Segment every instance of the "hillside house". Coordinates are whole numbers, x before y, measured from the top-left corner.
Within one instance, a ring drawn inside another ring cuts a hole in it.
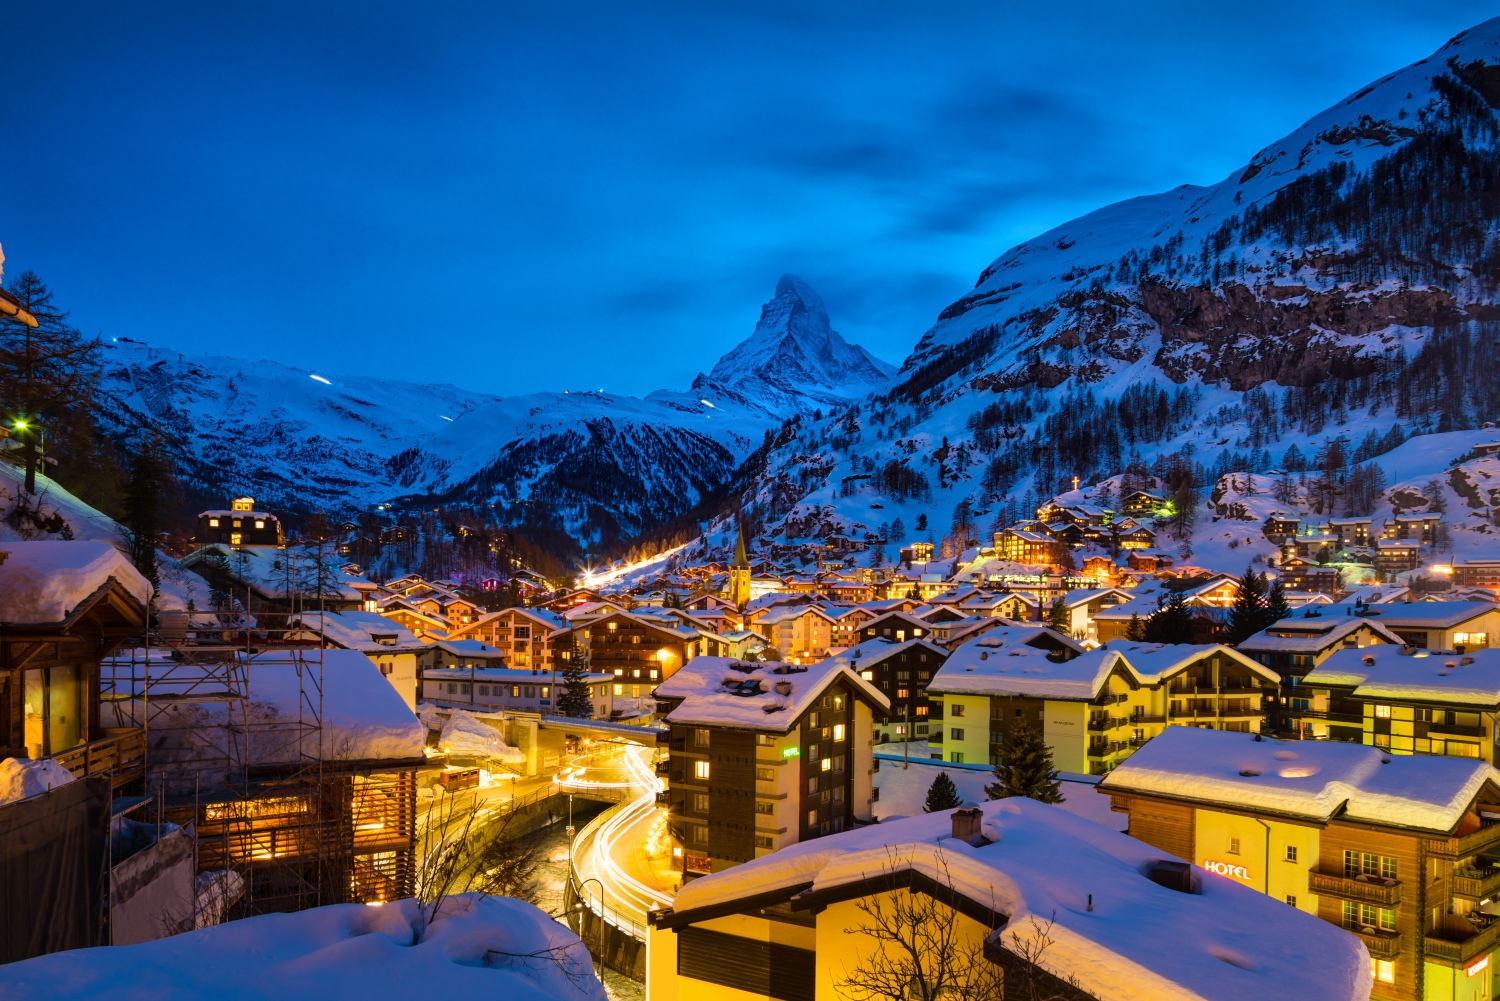
[[[241,497],[233,500],[229,510],[210,510],[199,513],[194,540],[197,544],[220,543],[231,546],[250,545],[280,546],[285,540],[279,519],[271,513],[255,510],[253,498]]]

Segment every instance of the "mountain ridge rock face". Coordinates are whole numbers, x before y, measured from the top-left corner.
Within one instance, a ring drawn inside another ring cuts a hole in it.
[[[885,387],[896,369],[859,346],[849,344],[833,329],[821,297],[800,277],[788,273],[778,281],[774,297],[764,305],[754,333],[721,358],[706,378],[756,402],[783,418],[820,409],[841,407],[869,393]]]

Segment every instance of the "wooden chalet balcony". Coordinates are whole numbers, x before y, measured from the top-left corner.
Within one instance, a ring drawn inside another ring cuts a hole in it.
[[[1424,839],[1423,844],[1427,851],[1440,857],[1451,859],[1458,859],[1481,853],[1500,843],[1500,822],[1484,819],[1480,829],[1464,836],[1438,840]]]
[[[1314,870],[1308,873],[1308,888],[1310,892],[1321,895],[1329,895],[1351,900],[1390,906],[1400,904],[1402,889],[1399,881],[1366,876],[1350,877],[1333,873],[1325,873]]]
[[[1500,942],[1500,920],[1492,920],[1487,926],[1481,927],[1458,915],[1445,915],[1441,925],[1427,933],[1424,944],[1427,958],[1445,960],[1454,963],[1466,963],[1481,955],[1488,953]]]
[[[1401,950],[1401,933],[1377,930],[1367,930],[1363,928],[1346,929],[1365,944],[1371,958],[1393,958],[1399,955]]]
[[[1454,895],[1477,899],[1481,899],[1491,895],[1500,889],[1500,867],[1486,869],[1470,868],[1455,871],[1453,889]]]
[[[78,778],[109,775],[114,787],[118,788],[141,776],[145,765],[145,732],[138,728],[131,728],[55,754],[51,757]]]

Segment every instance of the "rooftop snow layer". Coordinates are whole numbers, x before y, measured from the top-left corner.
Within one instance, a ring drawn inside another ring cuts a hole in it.
[[[1387,604],[1365,609],[1366,615],[1378,615],[1380,623],[1389,628],[1419,628],[1442,629],[1450,628],[1500,607],[1494,601],[1442,601],[1432,602],[1416,601]],[[1353,617],[1357,608],[1349,604],[1335,604],[1321,610],[1324,617]]]
[[[345,649],[369,653],[415,652],[428,648],[409,629],[378,613],[358,611],[331,613],[306,612],[298,616],[302,627]],[[391,641],[381,643],[376,637]]]
[[[982,803],[984,833],[992,842],[979,848],[951,838],[951,811],[887,822],[802,843],[684,885],[673,904],[679,914],[753,894],[810,884],[815,891],[860,882],[897,864],[949,882],[968,899],[1010,915],[1006,931],[1030,934],[1032,916],[1044,924],[1054,917],[1052,941],[1039,963],[1056,973],[1076,976],[1082,988],[1112,1001],[1165,1001],[1265,997],[1334,1001],[1368,998],[1371,982],[1368,956],[1362,944],[1340,929],[1221,876],[1202,872],[1202,894],[1184,894],[1155,884],[1142,873],[1146,866],[1167,856],[1156,849],[1059,808],[1020,798]],[[1011,934],[1002,934],[1001,943],[1011,949]]]
[[[33,625],[60,623],[82,602],[112,578],[139,601],[144,609],[152,597],[153,587],[119,551],[106,542],[63,541],[7,542],[0,545],[6,556],[0,563],[0,623]]]
[[[1364,617],[1331,618],[1327,616],[1307,617],[1295,616],[1281,620],[1264,630],[1249,637],[1238,645],[1239,651],[1272,652],[1298,652],[1315,653],[1342,642],[1363,627],[1368,627],[1387,644],[1401,645],[1403,641],[1378,620]]]
[[[508,1001],[606,1001],[603,989],[592,974],[588,952],[570,931],[534,906],[512,898],[463,895],[448,898],[418,944],[413,944],[418,926],[415,902],[408,900],[372,907],[359,904],[328,905],[300,912],[263,915],[137,945],[101,947],[58,953],[0,967],[0,995],[12,1001],[91,1001],[102,996],[121,1001],[195,1001],[199,999],[317,1001],[342,998],[503,997]],[[558,962],[506,958],[545,954],[557,949]]]
[[[1253,735],[1175,726],[1154,737],[1108,774],[1099,785],[1102,792],[1139,792],[1323,821],[1341,813],[1346,819],[1432,831],[1445,836],[1455,828],[1486,782],[1500,783],[1500,772],[1482,761],[1442,756],[1394,755],[1377,748],[1340,742],[1256,740]]]
[[[1357,695],[1374,698],[1413,699],[1491,706],[1500,705],[1500,649],[1482,649],[1466,654],[1429,654],[1425,650],[1403,655],[1401,648],[1393,645],[1376,645],[1358,649],[1339,650],[1310,672],[1300,684],[1304,686],[1352,686]]]
[[[75,776],[55,760],[48,758],[33,760],[14,758],[0,759],[0,806],[31,798],[73,781]]]
[[[822,661],[805,667],[774,662],[748,662],[713,656],[698,656],[660,684],[656,691],[657,698],[684,700],[665,717],[668,723],[722,726],[785,733],[825,690],[840,677],[882,709],[888,709],[890,700],[849,666],[856,654],[848,650]]]

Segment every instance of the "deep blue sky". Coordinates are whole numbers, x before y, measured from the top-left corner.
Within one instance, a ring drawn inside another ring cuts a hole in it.
[[[389,3],[67,3],[13,0],[2,7],[0,235],[10,276],[30,266],[50,282],[86,332],[139,337],[168,349],[275,358],[324,370],[439,381],[505,394],[585,386],[634,393],[685,384],[748,333],[781,272],[796,271],[821,290],[839,331],[897,364],[938,313],[1008,246],[1103,203],[1184,183],[1212,183],[1318,111],[1496,12],[1483,2],[1046,3],[527,4]]]

